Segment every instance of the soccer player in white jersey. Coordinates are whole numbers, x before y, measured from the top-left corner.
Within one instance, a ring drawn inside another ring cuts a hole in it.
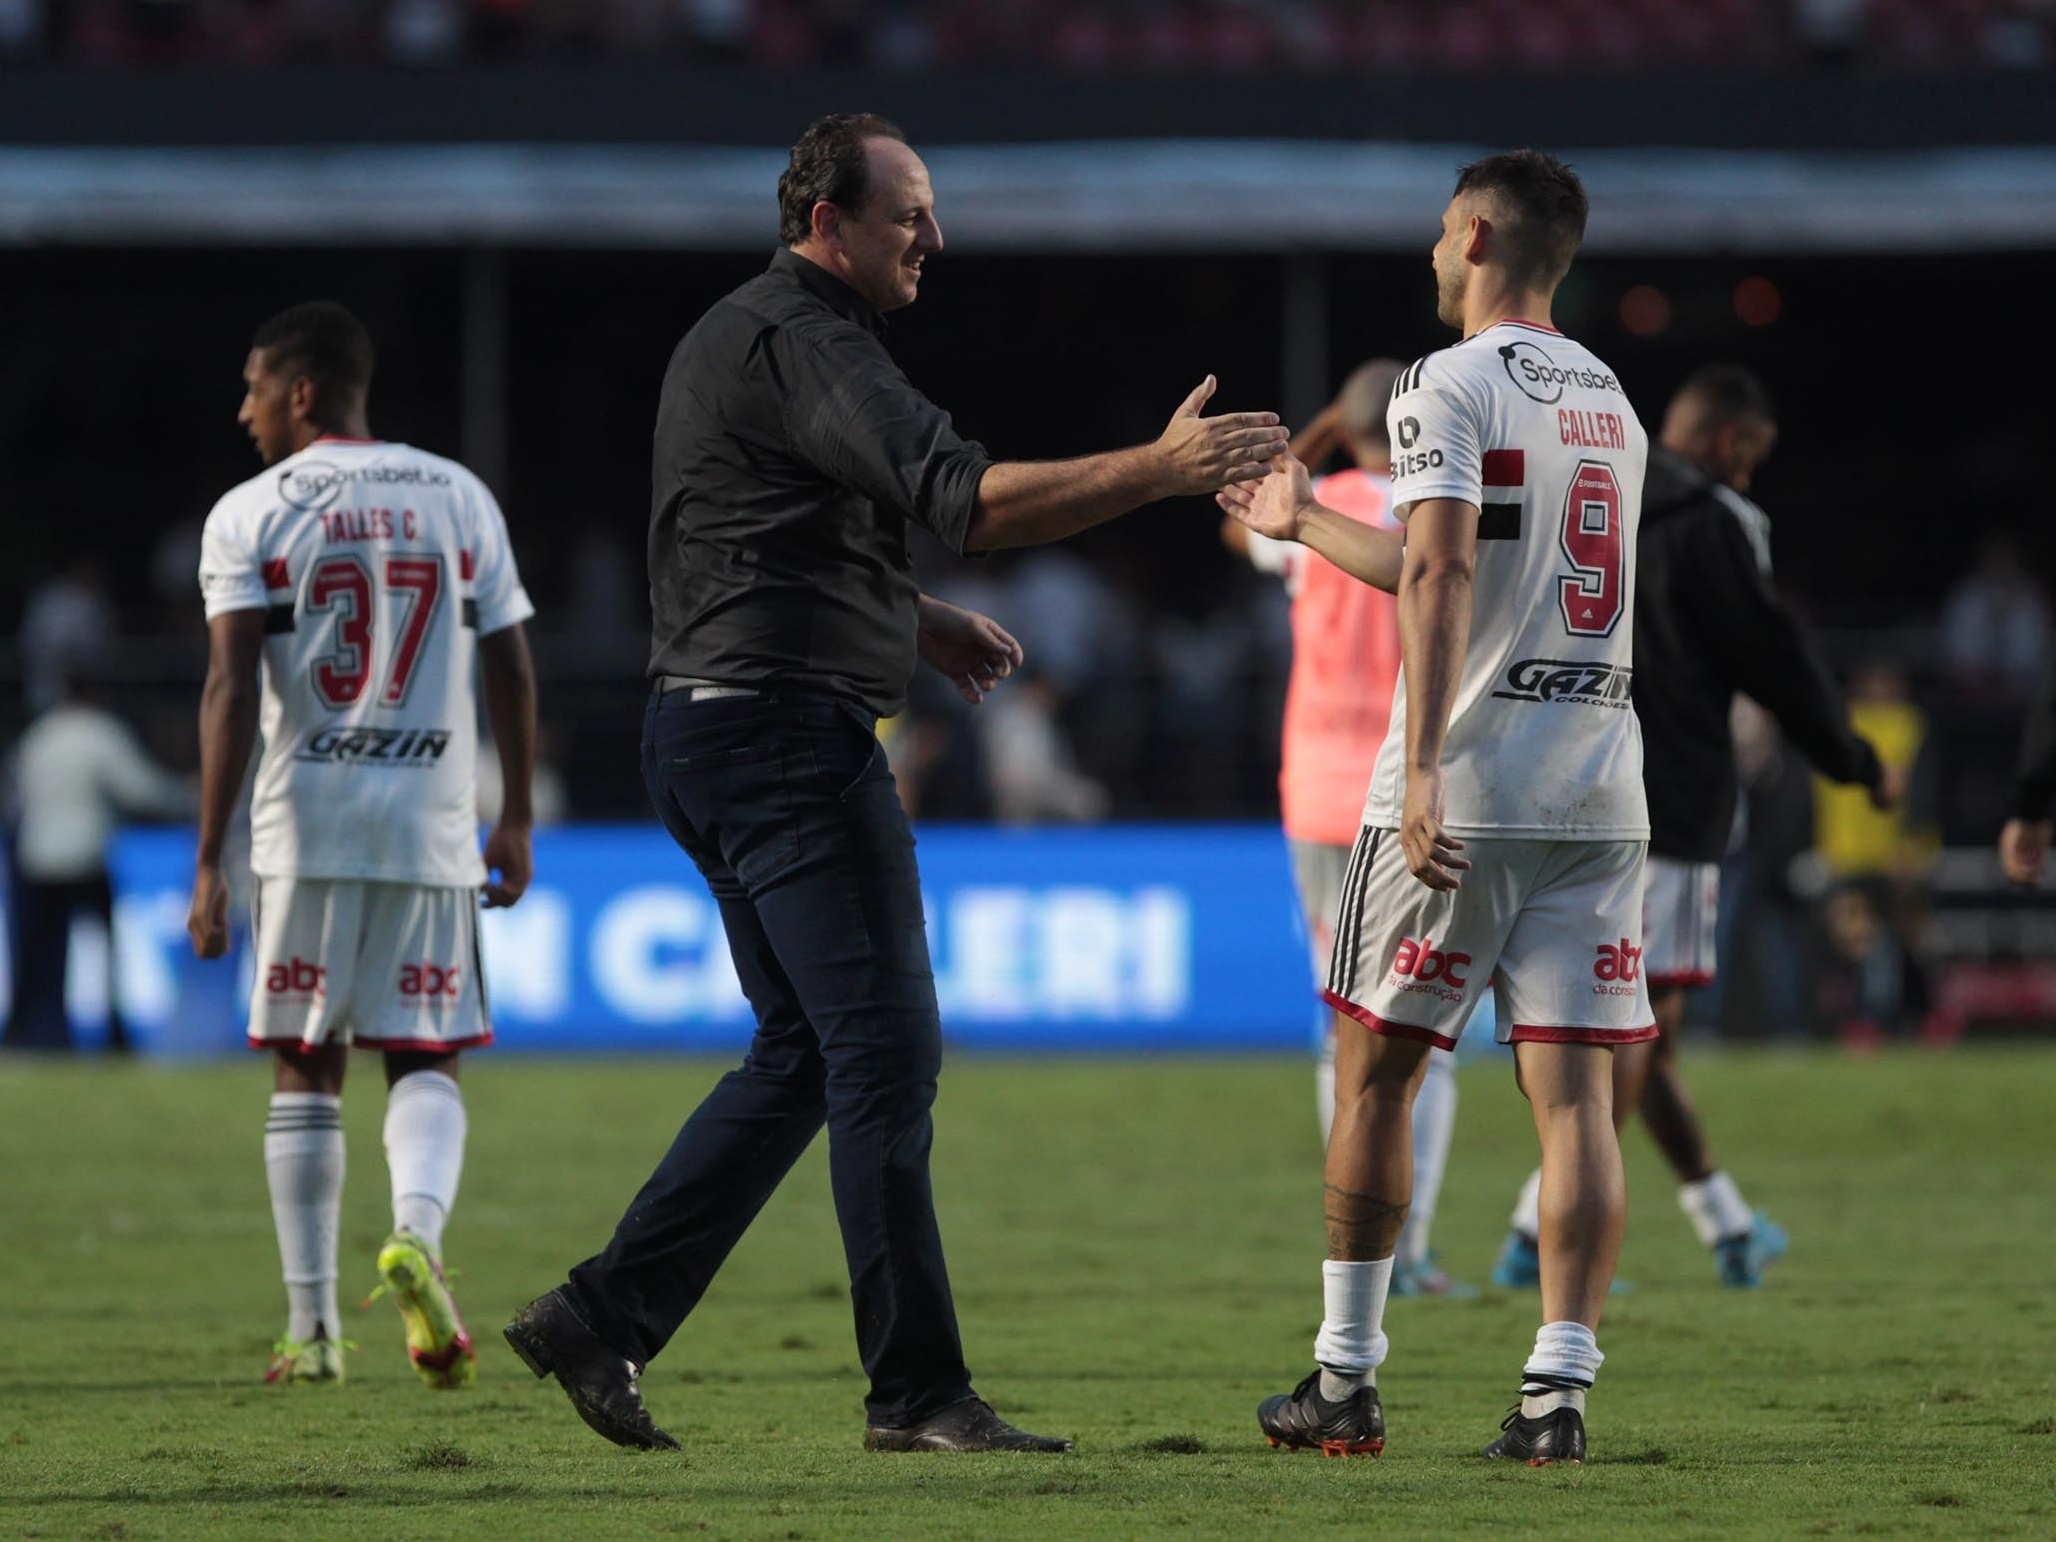
[[[1541,1465],[1584,1460],[1584,1401],[1602,1360],[1595,1333],[1620,1248],[1626,1198],[1612,1115],[1612,1050],[1656,1035],[1640,967],[1641,887],[1648,826],[1637,721],[1629,707],[1634,543],[1648,440],[1611,369],[1551,325],[1552,300],[1582,237],[1588,204],[1576,175],[1549,155],[1519,150],[1462,169],[1433,254],[1441,318],[1464,338],[1402,374],[1388,411],[1395,499],[1407,524],[1403,538],[1332,514],[1313,499],[1304,467],[1286,455],[1252,493],[1224,492],[1222,503],[1263,535],[1302,541],[1355,576],[1398,593],[1403,661],[1391,726],[1380,754],[1344,894],[1326,999],[1365,1028],[1337,1042],[1336,1118],[1326,1163],[1325,1313],[1311,1375],[1258,1410],[1272,1444],[1342,1455],[1382,1451],[1385,1432],[1375,1375],[1388,1350],[1382,1322],[1394,1250],[1413,1192],[1411,1105],[1430,1053],[1452,1050],[1478,998],[1491,986],[1541,1143],[1541,1328],[1521,1374],[1520,1401],[1484,1455]]]
[[[210,634],[210,663],[200,711],[203,804],[189,933],[200,957],[220,957],[229,943],[222,842],[256,735],[263,733],[253,803],[255,979],[249,1029],[252,1046],[274,1053],[275,1086],[265,1130],[265,1158],[290,1313],[265,1380],[314,1383],[342,1380],[337,1246],[345,1156],[339,1106],[350,1044],[382,1050],[389,1089],[384,1134],[393,1197],[393,1228],[376,1266],[402,1316],[411,1363],[430,1388],[463,1387],[474,1377],[473,1348],[442,1276],[441,1237],[458,1185],[467,1128],[457,1056],[491,1039],[477,933],[478,904],[513,905],[531,879],[530,786],[537,707],[523,622],[530,614],[498,506],[481,482],[458,463],[370,436],[365,409],[374,356],[367,331],[343,306],[315,301],[285,310],[258,330],[246,362],[240,418],[269,469],[223,496],[205,523],[200,576]],[[472,809],[477,730],[473,666],[477,662],[506,791],[481,861]]]

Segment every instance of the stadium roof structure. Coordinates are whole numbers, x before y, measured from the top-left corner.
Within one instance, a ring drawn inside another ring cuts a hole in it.
[[[0,245],[382,245],[755,250],[775,241],[774,188],[785,152],[751,147],[518,143],[379,145],[0,145]],[[1480,144],[1254,139],[1113,139],[1009,144],[925,144],[947,237],[960,251],[1026,253],[1081,251],[1265,253],[1419,249],[1431,241],[1457,165],[1486,152]],[[1594,196],[1588,251],[1629,253],[1918,253],[2056,247],[2056,148],[1962,145],[1849,150],[1713,147],[1597,148],[1571,153]]]

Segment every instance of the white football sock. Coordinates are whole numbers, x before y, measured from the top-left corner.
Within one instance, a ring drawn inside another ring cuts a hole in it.
[[[1512,1228],[1533,1242],[1539,1241],[1539,1197],[1542,1175],[1539,1167],[1530,1174],[1520,1193],[1510,1221]]]
[[[405,1074],[390,1090],[383,1136],[392,1184],[394,1229],[412,1232],[440,1254],[443,1229],[456,1195],[462,1167],[467,1128],[466,1110],[458,1083],[444,1072],[429,1070]]]
[[[1349,1394],[1368,1381],[1375,1383],[1375,1370],[1385,1359],[1390,1345],[1381,1327],[1392,1270],[1391,1258],[1373,1261],[1325,1261],[1323,1265],[1325,1316],[1315,1344],[1315,1360],[1323,1367],[1322,1396],[1332,1401]]]
[[[1400,1266],[1417,1270],[1426,1264],[1431,1229],[1452,1141],[1458,1093],[1453,1054],[1430,1050],[1426,1075],[1412,1107],[1414,1183],[1411,1207],[1397,1243],[1395,1257]]]
[[[1316,1077],[1317,1112],[1320,1124],[1323,1149],[1327,1146],[1331,1135],[1335,1112],[1335,1041],[1332,1025],[1323,1036],[1322,1045],[1317,1058]]]
[[[1733,1180],[1723,1171],[1716,1171],[1704,1179],[1682,1185],[1678,1193],[1679,1202],[1703,1246],[1711,1249],[1721,1241],[1746,1234],[1754,1228],[1754,1215]]]
[[[265,1129],[264,1151],[276,1231],[289,1302],[288,1339],[309,1341],[322,1329],[332,1341],[341,1337],[337,1292],[340,1201],[345,1171],[344,1139],[340,1121],[340,1097],[326,1094],[277,1092],[271,1098]]]
[[[1598,1347],[1593,1329],[1579,1323],[1566,1321],[1544,1324],[1538,1332],[1535,1347],[1523,1370],[1522,1414],[1533,1419],[1565,1405],[1584,1411],[1586,1390],[1590,1387],[1604,1358]]]

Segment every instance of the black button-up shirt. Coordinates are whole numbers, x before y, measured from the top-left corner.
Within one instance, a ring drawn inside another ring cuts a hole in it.
[[[680,342],[666,373],[655,432],[649,562],[654,634],[650,672],[742,685],[797,688],[850,698],[885,716],[901,710],[915,660],[917,584],[908,547],[908,522],[919,524],[961,553],[989,455],[954,431],[949,416],[915,390],[883,346],[884,318],[860,295],[815,263],[782,249],[767,270],[714,305]]]

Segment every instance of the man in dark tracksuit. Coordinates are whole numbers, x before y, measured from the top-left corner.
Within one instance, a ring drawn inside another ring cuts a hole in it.
[[[1719,864],[1732,832],[1739,787],[1729,713],[1738,690],[1764,707],[1823,776],[1868,788],[1880,808],[1903,796],[1903,778],[1850,729],[1846,706],[1833,678],[1770,582],[1768,517],[1743,494],[1777,438],[1774,408],[1760,380],[1738,365],[1708,365],[1689,376],[1670,403],[1647,469],[1636,564],[1633,702],[1641,723],[1651,832],[1645,884],[1642,966],[1661,1035],[1646,1051],[1616,1054],[1616,1119],[1637,1107],[1680,1182],[1680,1203],[1729,1286],[1756,1286],[1764,1265],[1786,1251],[1783,1231],[1747,1205],[1732,1179],[1715,1165],[1678,1070],[1675,1049],[1687,989],[1714,980]],[[1523,1264],[1534,1256],[1533,1223],[1525,1197],[1494,1278],[1502,1284],[1525,1284]]]

